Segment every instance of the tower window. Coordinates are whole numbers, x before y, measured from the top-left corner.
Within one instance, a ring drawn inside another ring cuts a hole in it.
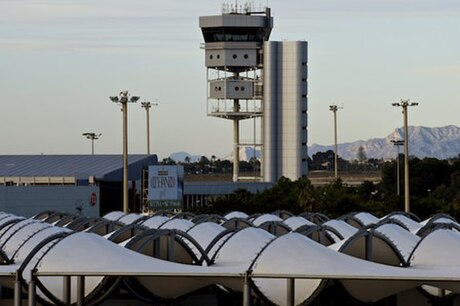
[[[220,55],[218,53],[217,55],[217,59],[220,59]]]
[[[235,86],[234,90],[237,91],[239,91],[240,88],[237,86]]]
[[[245,87],[243,86],[241,86],[241,91],[244,91],[245,89]]]
[[[211,59],[213,59],[213,55],[212,54],[208,57]]]
[[[234,53],[232,57],[234,58],[232,59],[234,59],[238,58],[237,57],[236,53],[235,55]]]
[[[249,55],[248,57],[248,54],[245,54],[244,57],[244,59],[248,59]]]
[[[302,94],[302,98],[306,98],[308,96],[306,94]]]
[[[308,144],[306,142],[302,142],[302,146],[306,146]]]

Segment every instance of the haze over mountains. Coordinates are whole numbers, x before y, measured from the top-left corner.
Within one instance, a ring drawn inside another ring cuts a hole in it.
[[[443,127],[436,127],[410,126],[408,130],[410,147],[409,150],[409,155],[419,157],[417,158],[433,157],[439,159],[444,159],[458,156],[460,153],[460,127],[450,125]],[[338,144],[338,153],[340,157],[346,160],[356,160],[359,148],[362,146],[367,158],[386,159],[393,159],[396,155],[396,148],[390,140],[404,140],[404,134],[403,128],[399,128],[384,138],[377,138],[346,143]],[[319,152],[324,152],[328,150],[333,150],[333,145],[324,145],[314,144],[308,147],[310,157]],[[240,159],[248,161],[255,155],[252,147],[242,147],[240,150]],[[177,161],[183,161],[185,156],[189,156],[193,162],[201,157],[197,155],[193,156],[185,152],[171,154],[171,158]],[[255,154],[257,158],[261,157],[261,151],[256,149]],[[218,158],[231,160],[232,154],[227,156]],[[400,147],[400,152],[403,153],[403,147]]]

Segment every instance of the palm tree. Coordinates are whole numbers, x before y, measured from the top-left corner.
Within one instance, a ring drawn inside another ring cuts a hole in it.
[[[214,173],[214,163],[216,159],[216,157],[217,156],[213,155],[211,157],[210,163],[211,161],[211,172]]]

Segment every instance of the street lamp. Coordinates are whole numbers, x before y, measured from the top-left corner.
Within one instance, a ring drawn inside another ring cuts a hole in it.
[[[400,161],[399,163],[400,158],[400,156],[399,158],[400,152],[399,147],[403,145],[404,144],[404,140],[391,140],[392,143],[396,146],[397,150],[397,157],[396,161],[397,167],[397,194],[399,197],[400,193]]]
[[[335,177],[337,180],[338,176],[338,158],[337,151],[338,153],[337,140],[337,113],[338,109],[343,109],[343,107],[339,107],[336,105],[330,105],[328,109],[334,113],[334,167]]]
[[[409,142],[408,133],[408,121],[407,108],[410,106],[416,106],[419,104],[415,102],[411,102],[408,100],[402,100],[398,103],[392,103],[393,106],[397,107],[401,107],[404,119],[404,168],[405,202],[405,212],[410,212],[409,188],[409,159],[408,157],[409,153],[408,146]]]
[[[142,102],[141,103],[141,107],[145,108],[146,112],[147,126],[147,155],[150,155],[150,122],[149,109],[153,106],[158,106],[158,103],[153,103],[146,101]]]
[[[139,96],[133,96],[129,95],[128,91],[123,91],[117,96],[110,96],[110,100],[115,103],[120,103],[122,107],[123,119],[123,213],[129,213],[128,190],[128,146],[127,123],[127,103],[133,103],[137,102],[140,98]]]
[[[101,133],[97,134],[93,132],[89,132],[81,134],[86,137],[86,138],[91,140],[92,146],[92,155],[94,155],[94,141],[98,139],[102,135]]]

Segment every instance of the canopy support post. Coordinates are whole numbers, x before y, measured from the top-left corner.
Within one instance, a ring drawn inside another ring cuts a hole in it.
[[[287,296],[286,305],[289,306],[294,306],[295,304],[295,279],[293,278],[288,278],[287,281]]]
[[[85,277],[83,276],[77,276],[77,306],[82,306],[84,305],[85,287]]]
[[[21,289],[20,271],[18,270],[17,270],[15,275],[14,288],[14,306],[22,306],[22,302]]]
[[[36,306],[36,274],[35,276],[36,270],[31,270],[31,277],[28,288],[28,306]]]
[[[71,277],[69,276],[64,276],[63,283],[63,300],[65,305],[70,305],[71,303]]]
[[[245,274],[244,281],[243,300],[243,306],[251,306],[251,295],[250,282],[250,278],[249,273],[251,272],[246,272]]]

